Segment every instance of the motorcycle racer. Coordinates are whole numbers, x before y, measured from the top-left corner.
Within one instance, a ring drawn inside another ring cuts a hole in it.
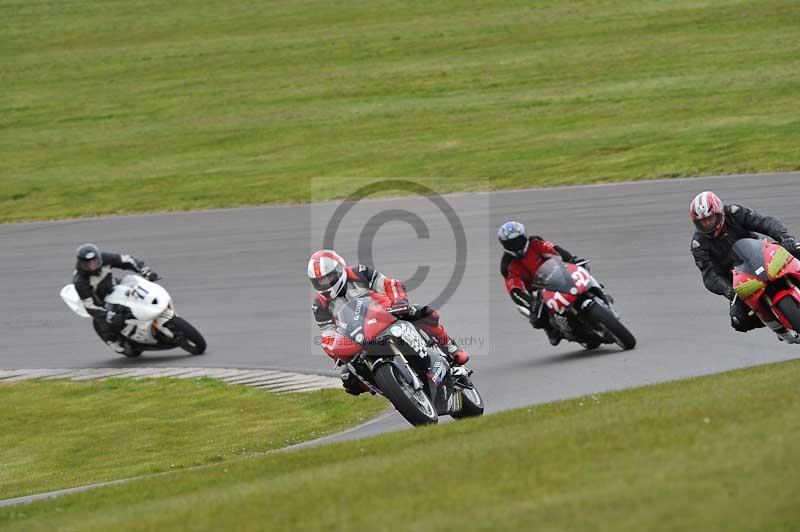
[[[761,238],[756,233],[768,236],[779,243],[793,255],[800,258],[800,243],[791,235],[782,221],[776,218],[762,215],[746,207],[734,204],[726,206],[718,196],[709,190],[695,196],[690,206],[690,218],[696,230],[691,240],[691,251],[696,265],[702,274],[704,285],[710,292],[726,297],[730,302],[731,327],[740,332],[745,332],[765,326],[762,322],[741,299],[737,298],[734,290],[731,269],[737,260],[733,248],[734,243],[743,238]]]
[[[112,274],[113,268],[136,272],[149,280],[156,280],[159,276],[147,267],[144,262],[129,255],[101,252],[96,245],[87,243],[80,246],[75,254],[77,258],[73,281],[76,291],[88,313],[92,316],[94,328],[102,339],[118,352],[124,352],[131,349],[130,345],[120,338],[119,332],[124,328],[125,320],[130,318],[130,310],[125,307],[107,307],[104,302],[105,298],[112,290],[116,283]]]
[[[436,340],[451,361],[459,365],[465,365],[470,356],[451,339],[440,322],[438,313],[427,306],[410,305],[403,283],[396,279],[390,278],[367,266],[360,264],[349,268],[343,258],[334,251],[323,249],[314,253],[308,262],[307,275],[317,293],[312,304],[312,309],[317,324],[321,331],[321,346],[327,355],[333,357],[331,349],[335,335],[337,311],[351,299],[368,295],[393,313],[411,321],[432,338]],[[345,391],[356,396],[366,390],[361,382],[345,368],[341,375]]]
[[[501,271],[507,291],[521,313],[528,318],[534,328],[545,330],[551,345],[555,346],[559,344],[562,338],[561,333],[550,325],[547,313],[543,311],[543,302],[538,290],[532,288],[531,284],[540,266],[548,259],[559,256],[566,262],[575,263],[584,262],[582,258],[573,255],[563,248],[552,242],[537,236],[528,237],[525,225],[516,221],[508,221],[502,225],[498,231],[498,238],[504,250],[501,262]]]

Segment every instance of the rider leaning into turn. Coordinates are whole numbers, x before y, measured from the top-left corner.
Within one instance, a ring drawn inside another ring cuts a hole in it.
[[[321,331],[321,344],[326,354],[330,356],[335,334],[335,317],[339,309],[351,299],[368,295],[396,315],[401,314],[404,318],[414,322],[416,326],[438,342],[452,362],[463,366],[468,360],[470,356],[451,339],[439,321],[439,314],[428,306],[410,305],[402,282],[396,279],[389,278],[367,266],[361,265],[348,267],[342,257],[332,250],[319,250],[310,257],[307,271],[309,279],[317,293],[312,305],[315,320]],[[347,392],[357,396],[365,390],[360,381],[345,368],[341,375],[344,387]]]
[[[731,302],[730,312],[732,327],[739,332],[746,332],[764,326],[761,321],[742,300],[737,298],[734,290],[731,270],[735,263],[736,258],[732,247],[736,241],[746,238],[759,238],[755,233],[766,235],[778,242],[796,257],[800,258],[800,244],[789,233],[782,221],[776,218],[762,215],[751,209],[738,205],[725,206],[718,196],[712,192],[706,191],[697,195],[690,205],[690,217],[696,229],[691,242],[691,250],[696,264],[702,273],[704,283],[707,289],[713,293],[724,296]]]
[[[93,317],[95,329],[104,341],[117,351],[122,352],[130,349],[130,345],[121,339],[119,333],[124,327],[126,319],[130,319],[130,311],[127,307],[117,306],[107,306],[104,301],[115,285],[112,268],[122,269],[135,272],[150,280],[154,280],[159,277],[141,261],[129,255],[109,253],[103,253],[94,244],[84,244],[77,249],[76,270],[73,277],[73,284],[86,310]]]
[[[566,250],[550,241],[534,236],[528,237],[524,224],[514,221],[503,223],[498,232],[498,237],[504,249],[504,253],[501,263],[501,271],[507,291],[521,313],[529,318],[531,325],[535,328],[545,330],[552,345],[558,345],[562,338],[561,333],[550,324],[549,317],[543,310],[543,301],[538,291],[531,284],[540,266],[548,259],[559,256],[566,262],[575,263],[584,262],[582,258],[574,256]]]

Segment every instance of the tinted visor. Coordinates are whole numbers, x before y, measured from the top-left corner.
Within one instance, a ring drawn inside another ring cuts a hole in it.
[[[523,235],[502,242],[504,248],[511,253],[517,256],[521,255],[525,248],[527,244],[527,237]]]
[[[344,273],[341,265],[338,265],[333,271],[326,275],[321,277],[312,278],[311,282],[315,290],[321,292],[329,290],[337,283]]]
[[[96,257],[88,260],[78,260],[78,268],[83,271],[91,273],[99,270],[102,265],[102,261],[100,257]]]
[[[715,214],[715,215],[700,219],[694,221],[694,224],[698,231],[708,234],[714,232],[719,226],[722,222],[723,218],[723,214]]]

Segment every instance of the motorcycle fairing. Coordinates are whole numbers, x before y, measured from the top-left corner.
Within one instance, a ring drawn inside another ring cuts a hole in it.
[[[756,313],[763,323],[770,324],[776,317],[781,325],[789,330],[793,328],[791,324],[779,310],[776,304],[786,297],[792,297],[800,304],[800,289],[796,288],[800,280],[800,262],[784,248],[765,239],[741,239],[734,244],[733,249],[740,261],[733,269],[733,284],[735,292]],[[795,281],[784,288],[764,298],[770,284],[785,277],[791,277]]]
[[[167,311],[171,304],[171,298],[164,288],[137,275],[128,275],[122,279],[105,299],[105,304],[120,305],[129,308],[136,319],[142,321],[153,321]]]
[[[77,315],[84,318],[91,318],[91,315],[86,310],[76,291],[74,284],[70,283],[61,289],[60,296],[67,306]]]
[[[547,308],[555,314],[562,314],[575,304],[585,292],[593,288],[599,288],[599,285],[585,268],[569,263],[565,263],[561,258],[551,258],[544,262],[537,272],[533,283],[541,288],[543,300]]]
[[[361,297],[352,299],[338,311],[336,321],[337,327],[332,349],[335,358],[345,360],[349,359],[361,353],[368,344],[373,342],[391,325],[398,320],[377,302],[369,297]]]

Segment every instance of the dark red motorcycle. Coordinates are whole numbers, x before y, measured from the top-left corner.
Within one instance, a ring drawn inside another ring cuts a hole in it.
[[[555,257],[544,262],[537,271],[532,285],[541,290],[541,296],[544,300],[543,312],[548,312],[551,326],[557,329],[565,339],[582,344],[586,349],[594,349],[603,344],[615,344],[625,350],[633,349],[636,345],[636,340],[632,333],[620,322],[620,318],[613,306],[613,300],[585,267],[589,261],[578,264],[565,263],[561,258]]]
[[[484,401],[470,378],[471,371],[462,366],[451,366],[436,342],[410,322],[399,319],[370,297],[365,296],[351,300],[337,312],[337,325],[336,334],[331,351],[338,364],[348,366],[351,372],[372,392],[386,397],[407,421],[416,426],[437,423],[439,415],[451,415],[454,419],[483,415]]]
[[[742,239],[735,243],[733,249],[740,261],[733,269],[733,284],[737,297],[742,299],[755,313],[763,323],[775,332],[781,340],[791,343],[800,343],[800,262],[783,247],[768,240]]]

